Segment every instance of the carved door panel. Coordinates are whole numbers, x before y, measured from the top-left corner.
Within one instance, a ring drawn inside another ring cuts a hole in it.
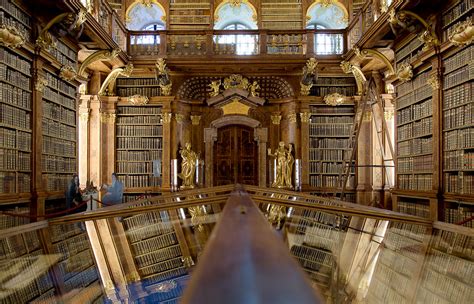
[[[218,129],[218,138],[214,145],[214,185],[221,185],[238,183],[256,185],[258,181],[258,149],[257,142],[254,140],[253,129],[245,126],[229,126]]]

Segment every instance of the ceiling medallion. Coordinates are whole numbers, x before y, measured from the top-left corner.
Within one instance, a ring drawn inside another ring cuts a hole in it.
[[[149,102],[149,98],[147,96],[137,95],[132,95],[134,96],[129,96],[128,100],[130,104],[135,105],[145,105]]]
[[[345,99],[347,97],[338,93],[331,93],[333,94],[326,95],[324,98],[324,100],[327,105],[336,106],[343,104],[343,103]]]

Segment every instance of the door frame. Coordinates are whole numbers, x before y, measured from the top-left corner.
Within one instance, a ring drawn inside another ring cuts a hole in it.
[[[267,154],[268,128],[261,127],[261,123],[259,121],[249,117],[240,115],[226,115],[215,120],[210,123],[210,128],[204,128],[205,156],[205,187],[212,187],[214,181],[213,177],[214,171],[214,157],[213,153],[214,149],[214,142],[217,141],[217,129],[225,126],[234,125],[242,125],[250,127],[254,129],[254,140],[257,141],[258,149],[258,186],[262,187],[266,187],[267,171],[266,165],[267,163]]]

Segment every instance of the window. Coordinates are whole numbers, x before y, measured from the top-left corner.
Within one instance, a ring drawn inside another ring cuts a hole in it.
[[[152,45],[156,44],[160,44],[160,36],[158,35],[139,35],[135,36],[131,36],[131,44]],[[142,30],[147,31],[151,31],[164,30],[165,28],[163,24],[159,23],[153,23],[144,27]]]
[[[321,55],[342,54],[343,50],[343,34],[337,34],[317,33],[316,31],[314,42],[314,50],[316,54]],[[312,23],[307,26],[308,29],[320,29],[322,30],[327,28],[320,24]]]
[[[235,48],[235,54],[240,55],[248,55],[257,54],[258,40],[258,35],[238,34],[225,34],[223,35],[215,35],[214,40],[218,48],[227,47]],[[227,24],[222,30],[245,30],[249,28],[243,24],[237,23]]]

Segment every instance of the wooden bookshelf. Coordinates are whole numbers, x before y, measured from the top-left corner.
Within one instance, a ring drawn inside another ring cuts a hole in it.
[[[197,30],[208,29],[210,25],[211,19],[211,5],[209,1],[201,0],[176,0],[170,1],[169,14],[169,29],[174,30],[181,30],[185,29],[192,30]]]
[[[462,1],[457,1],[451,5],[446,8],[442,14],[442,41],[444,42],[448,41],[449,36],[453,33],[457,25],[466,20],[473,17],[474,7],[474,0],[460,0]]]
[[[146,96],[150,98],[154,96],[161,96],[161,89],[159,86],[159,82],[154,78],[137,77],[135,78],[118,78],[116,84],[116,91],[118,96],[125,97],[136,95]]]
[[[351,152],[349,140],[352,130],[354,121],[355,113],[353,104],[346,104],[335,107],[324,104],[314,104],[310,106],[311,116],[309,126],[309,181],[312,188],[321,190],[314,193],[320,194],[337,192],[341,185],[338,185],[339,174],[344,171],[343,164],[343,160],[349,160]],[[356,175],[355,167],[352,167],[348,181],[348,192],[355,191]],[[352,200],[356,197],[349,193],[348,200]]]
[[[261,2],[261,21],[263,29],[274,29],[281,30],[300,29],[304,28],[302,6],[301,1],[279,0],[269,0]]]
[[[353,77],[319,77],[315,85],[311,88],[310,93],[311,96],[321,96],[323,97],[330,94],[337,93],[342,94],[340,95],[351,97],[357,95],[357,90],[355,81]]]
[[[141,191],[141,195],[145,192],[152,192],[153,189],[161,186],[161,174],[163,143],[163,129],[161,117],[161,107],[157,106],[117,106],[118,111],[116,125],[116,172],[120,180],[124,182],[125,192],[134,192],[134,190],[142,190],[147,189],[150,191]]]

